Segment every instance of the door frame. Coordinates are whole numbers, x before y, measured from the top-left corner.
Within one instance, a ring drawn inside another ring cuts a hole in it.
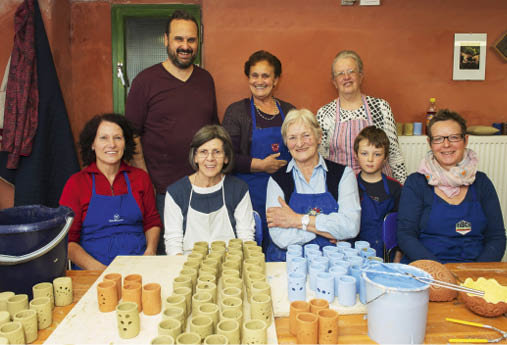
[[[147,4],[135,5],[111,4],[112,48],[112,54],[113,106],[114,112],[124,114],[125,110],[126,92],[126,88],[122,85],[121,81],[117,76],[117,65],[120,61],[123,65],[124,75],[126,75],[125,52],[125,21],[127,17],[152,17],[167,18],[176,10],[185,10],[194,16],[198,23],[199,33],[199,47],[195,62],[199,66],[201,62],[202,40],[202,32],[201,9],[199,5],[187,4],[157,4],[151,5]]]

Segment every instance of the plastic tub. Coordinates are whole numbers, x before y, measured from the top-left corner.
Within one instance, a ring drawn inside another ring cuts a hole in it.
[[[51,282],[54,278],[65,275],[67,264],[67,235],[74,215],[71,209],[63,206],[56,208],[51,208],[39,205],[30,205],[11,208],[0,211],[0,276],[0,291],[13,291],[18,294],[24,293],[32,297],[32,286],[41,282]]]

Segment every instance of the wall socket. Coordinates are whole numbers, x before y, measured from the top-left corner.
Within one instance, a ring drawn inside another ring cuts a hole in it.
[[[380,5],[380,0],[360,0],[359,5],[364,6],[376,6]]]

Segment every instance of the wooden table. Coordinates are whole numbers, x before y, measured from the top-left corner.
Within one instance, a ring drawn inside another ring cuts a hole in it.
[[[500,337],[499,333],[481,328],[456,324],[445,321],[445,317],[449,317],[491,325],[501,329],[507,332],[507,319],[506,315],[495,318],[487,318],[481,317],[471,312],[462,304],[456,300],[452,302],[430,302],[429,307],[425,343],[443,344],[448,343],[448,338],[483,338],[494,339]],[[53,314],[53,323],[51,327],[39,332],[39,336],[35,344],[42,344],[100,275],[101,271],[67,271],[67,276],[72,277],[74,290],[74,303],[66,307],[56,307]],[[470,263],[450,264],[446,265],[461,282],[468,277],[475,279],[479,277],[494,278],[502,285],[507,285],[507,262],[501,263]],[[338,343],[362,344],[375,343],[367,336],[367,322],[362,314],[360,315],[342,315],[339,319],[339,336]],[[276,326],[279,344],[296,344],[296,338],[288,332],[288,317],[276,318]],[[503,340],[500,344],[507,344],[507,340]]]

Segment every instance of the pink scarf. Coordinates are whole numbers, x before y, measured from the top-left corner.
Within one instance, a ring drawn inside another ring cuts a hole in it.
[[[438,187],[447,197],[451,198],[460,193],[460,187],[471,185],[475,180],[478,162],[477,154],[473,151],[469,149],[465,149],[465,154],[463,160],[449,170],[442,168],[434,156],[433,152],[430,150],[422,161],[417,171],[418,172],[425,175],[429,185]]]

